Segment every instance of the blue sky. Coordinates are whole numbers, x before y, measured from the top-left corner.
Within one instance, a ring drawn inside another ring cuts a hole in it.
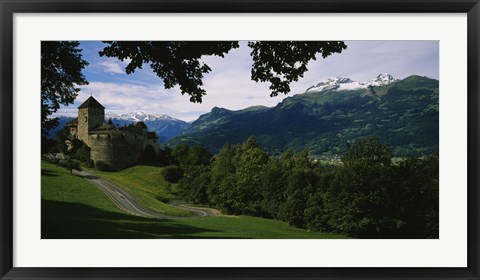
[[[348,77],[357,81],[365,81],[373,79],[381,73],[390,73],[394,78],[401,79],[414,74],[439,79],[439,41],[345,41],[348,48],[339,54],[334,54],[324,59],[320,57],[310,63],[303,79],[291,84],[292,91],[287,95],[269,97],[269,84],[251,81],[250,74],[252,62],[246,42],[241,42],[240,48],[232,50],[223,58],[217,57],[202,58],[213,70],[204,76],[204,88],[207,92],[201,104],[189,102],[189,95],[182,96],[178,87],[166,90],[161,79],[156,76],[147,64],[141,69],[137,69],[135,73],[128,75],[124,72],[127,61],[123,62],[115,58],[100,57],[97,52],[103,49],[104,44],[97,41],[83,41],[80,46],[83,50],[83,58],[90,63],[83,72],[90,84],[82,87],[74,104],[62,107],[55,115],[76,116],[78,106],[91,95],[106,107],[106,111],[119,114],[139,111],[164,114],[187,121],[191,121],[208,112],[215,106],[235,110],[257,105],[274,106],[285,98],[292,95],[302,93],[310,86],[330,77]]]

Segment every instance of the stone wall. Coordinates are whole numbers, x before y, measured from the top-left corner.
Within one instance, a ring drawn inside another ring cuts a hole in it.
[[[88,140],[91,151],[90,157],[94,162],[101,161],[116,169],[122,169],[126,167],[135,165],[142,155],[144,138],[142,137],[129,134],[116,133],[114,134],[89,134]]]

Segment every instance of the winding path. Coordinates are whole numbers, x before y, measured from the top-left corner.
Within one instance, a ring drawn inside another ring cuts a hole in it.
[[[165,219],[188,219],[219,215],[218,212],[213,209],[197,207],[177,202],[168,203],[170,206],[189,211],[194,215],[192,216],[184,217],[180,216],[172,216],[151,210],[145,207],[133,196],[129,193],[125,191],[122,187],[115,183],[83,170],[84,171],[74,171],[75,175],[82,177],[100,188],[115,205],[121,209],[133,215],[150,218]]]

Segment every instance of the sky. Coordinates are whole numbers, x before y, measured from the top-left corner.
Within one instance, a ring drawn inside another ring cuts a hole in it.
[[[289,94],[270,98],[269,83],[252,82],[250,74],[252,62],[250,51],[245,41],[240,42],[240,48],[231,50],[223,57],[202,57],[203,61],[213,70],[204,76],[203,81],[207,95],[203,97],[203,103],[190,103],[188,95],[181,95],[179,88],[165,89],[162,80],[146,65],[129,75],[124,72],[128,61],[123,62],[115,58],[100,57],[97,53],[107,45],[97,41],[81,41],[82,58],[90,63],[82,72],[90,83],[81,89],[74,103],[60,108],[53,116],[76,116],[78,106],[91,95],[106,107],[106,112],[118,114],[133,112],[142,112],[164,114],[186,121],[193,121],[203,114],[208,113],[214,106],[234,110],[242,109],[255,105],[274,106],[287,97],[305,92],[307,88],[331,77],[346,77],[362,82],[376,78],[381,73],[388,73],[398,80],[413,75],[419,75],[439,79],[439,41],[345,41],[347,49],[323,59],[319,56],[308,64],[308,70],[299,81],[290,83],[291,90]]]

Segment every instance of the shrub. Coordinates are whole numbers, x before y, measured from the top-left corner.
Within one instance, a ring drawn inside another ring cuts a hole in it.
[[[72,175],[74,169],[75,170],[81,171],[82,169],[80,167],[79,163],[74,161],[68,160],[62,160],[64,161],[59,161],[58,165],[67,169]]]
[[[72,156],[74,158],[80,161],[87,163],[90,159],[90,148],[87,146],[82,142],[81,141],[81,145]]]
[[[184,174],[184,170],[180,167],[175,165],[171,165],[169,166],[168,166],[163,169],[163,175],[164,179],[171,183],[176,183],[181,179],[182,179]]]

